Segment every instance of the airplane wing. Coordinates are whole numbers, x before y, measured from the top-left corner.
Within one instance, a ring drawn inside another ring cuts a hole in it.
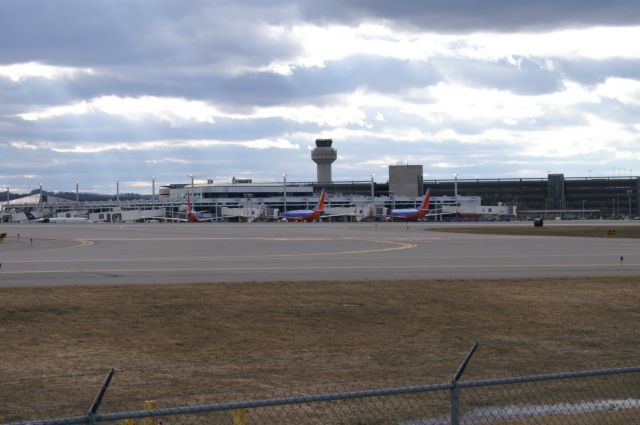
[[[189,221],[185,218],[165,217],[148,217],[159,221],[166,222],[186,222]]]

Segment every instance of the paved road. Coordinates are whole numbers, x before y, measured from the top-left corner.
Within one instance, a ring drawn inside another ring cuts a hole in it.
[[[547,237],[490,236],[431,232],[426,224],[279,224],[84,224],[66,225],[56,224],[0,225],[0,233],[7,232],[9,237],[0,244],[0,286],[104,285],[203,282],[297,280],[302,281],[380,279],[487,278],[559,276],[640,275],[640,243],[636,240]],[[625,256],[625,269],[619,267],[619,256]]]

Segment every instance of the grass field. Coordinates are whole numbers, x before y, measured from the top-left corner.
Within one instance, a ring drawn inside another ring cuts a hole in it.
[[[0,289],[0,322],[0,421],[85,412],[109,367],[118,370],[104,403],[103,411],[141,408],[144,399],[157,399],[162,406],[287,394],[297,391],[319,391],[388,385],[447,382],[475,339],[482,345],[467,370],[465,379],[639,364],[640,278],[618,278],[395,282],[217,284],[201,285]]]

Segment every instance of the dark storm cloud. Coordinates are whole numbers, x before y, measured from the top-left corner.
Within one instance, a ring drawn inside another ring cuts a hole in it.
[[[269,72],[248,72],[237,75],[213,75],[205,71],[194,69],[179,69],[169,70],[165,73],[146,74],[143,69],[132,68],[119,77],[108,72],[94,75],[81,74],[75,77],[51,80],[43,78],[26,78],[18,83],[0,77],[0,93],[6,105],[0,105],[0,115],[4,109],[16,111],[18,104],[30,109],[67,104],[102,96],[138,97],[143,96],[176,97],[208,101],[217,105],[227,112],[247,111],[256,106],[269,106],[285,104],[313,104],[317,106],[327,106],[331,104],[334,96],[343,93],[350,93],[359,88],[380,93],[401,93],[407,90],[436,83],[442,78],[438,70],[428,62],[409,61],[371,56],[357,55],[337,61],[330,61],[323,67],[295,68],[290,76]]]
[[[354,23],[376,19],[391,23],[398,27],[407,26],[419,28],[425,31],[444,32],[501,31],[518,31],[543,30],[569,27],[634,25],[640,23],[640,6],[636,0],[614,0],[610,1],[590,0],[550,0],[528,1],[500,0],[399,0],[395,1],[379,0],[354,0],[350,1],[334,0],[319,1],[306,0],[300,8],[305,19],[322,23],[333,22]]]
[[[17,117],[6,118],[5,122],[9,125],[0,133],[0,143],[16,140],[23,141],[33,141],[44,140],[55,142],[80,144],[93,143],[98,144],[119,143],[138,144],[146,141],[161,140],[221,140],[232,142],[261,139],[278,138],[293,132],[307,132],[312,133],[320,131],[321,127],[312,123],[296,123],[277,117],[246,120],[219,118],[213,123],[191,123],[175,126],[163,121],[151,120],[130,120],[122,117],[96,112],[85,115],[73,115],[37,121],[23,121]]]
[[[302,102],[329,106],[332,101],[332,96],[343,93],[350,93],[359,88],[379,93],[401,93],[412,88],[421,87],[435,83],[441,79],[437,70],[427,62],[414,62],[380,57],[356,55],[339,61],[330,61],[323,67],[296,68],[290,76],[271,73],[249,73],[228,80],[218,87],[218,92],[208,92],[212,96],[211,100],[220,100],[245,104],[269,105],[280,104],[293,104]]]
[[[70,0],[49,1],[37,0],[9,0],[3,2],[0,18],[0,61],[5,64],[38,61],[50,64],[87,67],[110,65],[152,64],[159,67],[208,63],[219,66],[231,66],[269,63],[273,58],[288,57],[295,48],[284,40],[272,37],[265,32],[264,24],[287,15],[286,8],[252,7],[249,3],[240,5],[233,2],[180,1],[160,0],[151,2],[142,0],[98,0],[94,1]]]

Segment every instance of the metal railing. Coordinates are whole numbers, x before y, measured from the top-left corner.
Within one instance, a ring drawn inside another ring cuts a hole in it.
[[[122,424],[135,424],[137,419],[144,419],[144,425],[193,424],[197,423],[238,425],[257,424],[400,424],[404,425],[517,424],[636,424],[640,422],[640,366],[522,376],[508,378],[464,381],[459,380],[477,345],[474,345],[450,383],[380,388],[361,391],[336,392],[199,405],[106,413],[97,413],[114,371],[108,375],[93,403],[85,415],[27,422],[15,422],[10,425],[60,425],[113,423],[127,420]]]

